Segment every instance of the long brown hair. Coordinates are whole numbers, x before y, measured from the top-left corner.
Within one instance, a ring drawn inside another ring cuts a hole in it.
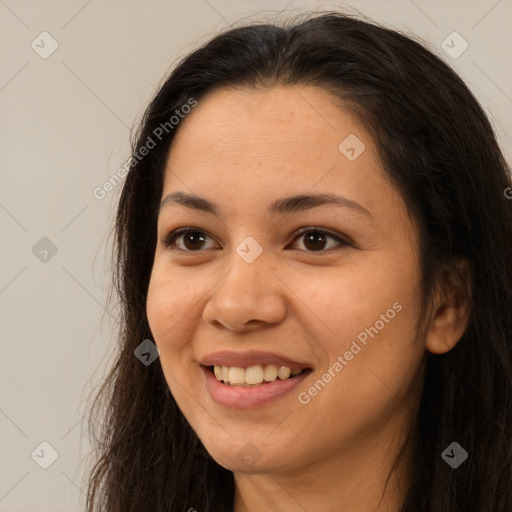
[[[180,61],[148,106],[133,143],[133,155],[137,155],[155,131],[192,99],[199,102],[204,94],[216,88],[231,85],[247,87],[293,84],[317,85],[337,95],[374,136],[385,170],[397,186],[420,230],[423,295],[427,299],[458,259],[468,262],[472,271],[472,315],[467,330],[455,348],[445,355],[429,355],[419,416],[413,481],[400,511],[405,512],[511,512],[512,506],[512,202],[504,196],[512,185],[508,167],[486,115],[464,82],[440,59],[410,37],[365,21],[335,12],[308,16],[281,26],[252,25],[225,31]],[[123,186],[115,221],[114,282],[121,308],[117,359],[89,411],[89,426],[96,449],[96,459],[88,480],[87,512],[176,511],[225,512],[233,508],[234,476],[210,457],[174,401],[165,380],[159,359],[146,367],[133,353],[144,339],[153,339],[146,316],[146,300],[156,242],[157,211],[162,192],[164,166],[176,128],[169,128],[144,158],[134,159]],[[440,453],[455,440],[469,453],[469,459],[455,471],[445,463]]]

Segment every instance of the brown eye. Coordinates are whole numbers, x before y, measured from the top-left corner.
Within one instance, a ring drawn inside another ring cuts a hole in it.
[[[205,237],[201,235],[201,233],[197,231],[190,231],[186,232],[183,238],[184,245],[189,249],[193,250],[195,249],[199,249],[203,246],[205,241]]]
[[[210,237],[200,230],[189,228],[181,228],[170,233],[162,242],[164,247],[168,248],[174,246],[181,250],[192,252],[196,252],[204,248],[205,241]],[[176,246],[175,241],[181,239],[182,241],[182,247]]]
[[[322,230],[310,228],[301,232],[296,239],[297,240],[302,238],[304,247],[306,247],[306,252],[326,252],[330,249],[340,248],[351,245],[339,237]],[[336,242],[335,246],[328,247],[325,251],[329,239]]]
[[[314,251],[321,250],[325,248],[326,242],[327,237],[323,233],[316,231],[312,231],[304,235],[304,245],[309,249]]]

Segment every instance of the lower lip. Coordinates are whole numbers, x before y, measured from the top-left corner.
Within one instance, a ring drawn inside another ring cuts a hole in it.
[[[283,380],[277,379],[275,381],[253,387],[248,387],[232,386],[224,384],[218,380],[208,368],[201,366],[201,370],[204,377],[207,389],[213,401],[222,406],[235,409],[250,409],[263,406],[290,393],[294,389],[304,380],[310,372],[309,370],[295,377]]]

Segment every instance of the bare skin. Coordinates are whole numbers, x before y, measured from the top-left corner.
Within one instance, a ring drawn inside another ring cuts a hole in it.
[[[161,210],[158,221],[158,240],[147,300],[147,315],[168,385],[182,411],[214,460],[235,473],[235,512],[288,511],[397,512],[409,484],[412,451],[408,450],[385,488],[386,479],[415,418],[421,397],[426,352],[442,353],[452,349],[463,334],[468,316],[467,306],[448,289],[438,294],[425,336],[419,336],[416,327],[421,313],[418,232],[399,194],[386,177],[373,141],[365,130],[324,91],[318,88],[277,86],[269,89],[220,89],[204,97],[179,126],[167,162],[162,199],[177,191],[206,198],[219,208],[218,216],[170,202]],[[262,406],[244,410],[217,404],[208,392],[199,362],[216,350],[243,352],[254,349],[264,350],[307,363],[312,370],[295,389]],[[267,213],[270,202],[290,195],[334,193],[357,203],[366,210],[330,204],[284,214]],[[337,148],[352,133],[366,146],[353,162]],[[179,235],[168,248],[161,242],[172,230],[188,226],[202,232],[200,243]],[[263,250],[250,264],[235,249],[250,236]],[[323,231],[325,239],[310,239],[297,231],[305,227]],[[353,342],[370,327],[376,329],[355,354]],[[239,454],[250,452],[251,462]],[[322,378],[325,386],[313,387]]]

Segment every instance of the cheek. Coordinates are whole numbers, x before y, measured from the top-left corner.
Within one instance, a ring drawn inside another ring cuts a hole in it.
[[[361,334],[360,339],[364,344],[365,338],[373,339],[367,330],[376,335],[375,328],[379,333],[379,337],[385,337],[399,326],[400,337],[410,341],[415,336],[414,324],[419,313],[416,294],[417,286],[417,277],[413,268],[408,269],[403,266],[401,270],[393,272],[388,266],[371,265],[340,269],[334,273],[331,268],[323,272],[316,272],[314,276],[304,275],[295,277],[292,282],[294,294],[301,300],[302,322],[317,326],[315,330],[318,339],[332,357],[339,355],[350,348],[351,341]]]
[[[157,274],[151,278],[147,296],[146,311],[148,321],[154,341],[160,351],[160,360],[165,373],[170,372],[174,373],[179,370],[176,364],[182,360],[180,355],[190,336],[186,331],[194,312],[193,306],[195,302],[187,297],[184,291],[177,293],[180,288],[179,284],[168,279],[160,279]]]
[[[190,345],[186,342],[192,337],[192,331],[188,332],[194,312],[192,305],[196,302],[192,297],[188,297],[183,289],[178,296],[176,290],[180,289],[179,284],[166,279],[160,279],[158,275],[152,275],[148,291],[146,310],[149,325],[155,342],[160,352],[160,362],[164,377],[171,391],[181,408],[187,403],[187,395],[182,396],[182,390],[190,387],[188,381],[190,375],[189,368],[191,364]]]
[[[418,316],[417,306],[406,297],[395,294],[368,305],[363,314],[356,306],[345,300],[346,309],[338,315],[336,331],[339,335],[324,338],[324,345],[329,355],[329,363],[321,368],[319,379],[304,389],[303,401],[318,402],[312,407],[327,411],[324,419],[338,425],[342,425],[346,433],[358,431],[364,423],[374,424],[392,416],[391,412],[398,407],[414,408],[421,376],[419,370],[425,354],[424,343],[417,338],[416,323]]]
[[[166,288],[164,284],[152,276],[148,290],[146,305],[146,311],[148,322],[157,345],[162,343],[162,340],[166,338],[166,333],[171,329],[176,320],[177,314],[174,302],[172,296]]]
[[[391,258],[388,264],[376,264],[341,270],[338,276],[331,275],[315,279],[315,286],[307,279],[297,282],[296,294],[307,297],[306,305],[321,319],[326,328],[316,330],[317,338],[328,355],[326,363],[322,363],[320,380],[314,389],[310,387],[302,390],[311,398],[328,408],[330,402],[337,404],[339,410],[360,411],[351,418],[360,418],[369,414],[368,404],[382,408],[402,394],[415,382],[418,368],[425,353],[424,343],[417,339],[417,322],[420,314],[419,279],[413,257]]]
[[[190,322],[190,318],[196,313],[194,307],[198,302],[202,294],[201,289],[201,283],[183,278],[177,269],[165,268],[162,264],[157,262],[153,270],[149,284],[146,305],[146,314],[154,337],[163,344],[173,339],[181,339],[183,336],[173,336],[173,333],[182,332]]]

